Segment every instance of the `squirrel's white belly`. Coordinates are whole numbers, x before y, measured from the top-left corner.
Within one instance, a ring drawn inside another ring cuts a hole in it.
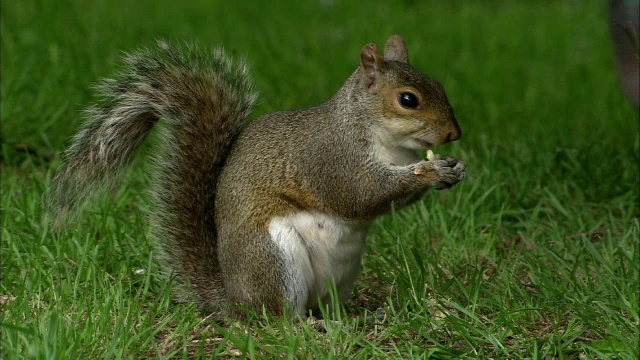
[[[285,264],[285,277],[292,281],[293,287],[284,289],[285,295],[296,308],[297,312],[302,316],[307,309],[317,307],[319,297],[324,305],[329,304],[330,298],[326,283],[335,285],[339,297],[342,301],[350,295],[360,269],[361,257],[365,247],[365,241],[368,224],[352,222],[339,218],[320,213],[313,213],[304,211],[285,217],[273,218],[269,225],[269,232],[272,240],[276,245]]]

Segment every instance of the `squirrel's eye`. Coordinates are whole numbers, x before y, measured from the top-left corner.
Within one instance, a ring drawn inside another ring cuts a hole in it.
[[[413,109],[417,108],[419,104],[419,103],[418,99],[416,95],[410,92],[404,92],[399,95],[400,99],[399,98],[400,103],[404,108]]]

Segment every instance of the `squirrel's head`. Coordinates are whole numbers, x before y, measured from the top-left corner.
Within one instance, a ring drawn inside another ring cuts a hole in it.
[[[364,47],[360,54],[359,82],[366,92],[373,95],[373,107],[376,114],[382,114],[380,119],[382,130],[387,138],[397,146],[412,149],[425,149],[459,139],[461,135],[461,131],[442,86],[436,81],[429,78],[409,64],[407,48],[402,38],[397,35],[393,35],[387,40],[382,58],[375,44],[369,44]]]

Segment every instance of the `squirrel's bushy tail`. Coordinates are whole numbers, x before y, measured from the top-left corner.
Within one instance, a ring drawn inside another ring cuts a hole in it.
[[[214,212],[215,180],[229,149],[245,122],[246,118],[257,98],[243,63],[233,63],[220,49],[208,54],[194,46],[174,46],[159,40],[156,49],[145,49],[125,56],[126,69],[114,79],[106,80],[97,87],[100,98],[99,104],[87,110],[87,118],[81,130],[75,137],[64,155],[64,164],[53,180],[45,206],[48,212],[54,214],[58,224],[70,215],[78,212],[90,197],[102,190],[114,187],[157,121],[161,119],[167,124],[160,127],[159,146],[154,156],[156,168],[153,177],[154,214],[151,221],[153,237],[165,270],[176,275],[179,289],[175,292],[179,300],[193,300],[205,307],[215,307],[225,295],[217,266]]]

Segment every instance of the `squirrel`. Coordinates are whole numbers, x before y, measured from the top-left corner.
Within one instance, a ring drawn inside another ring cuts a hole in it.
[[[152,194],[154,209],[150,218],[151,234],[164,273],[174,277],[174,299],[179,302],[195,302],[202,310],[241,316],[248,309],[283,315],[291,312],[303,318],[329,301],[330,288],[334,287],[341,302],[350,297],[359,271],[368,227],[376,217],[418,200],[428,189],[449,189],[465,177],[465,164],[452,157],[422,161],[417,152],[459,139],[462,133],[441,84],[411,66],[404,40],[395,34],[386,41],[383,57],[374,43],[365,45],[359,55],[359,66],[328,102],[311,108],[266,114],[249,123],[246,119],[258,97],[244,61],[232,61],[222,50],[202,51],[195,45],[177,45],[160,40],[155,48],[136,51],[124,56],[125,71],[97,85],[100,100],[87,111],[85,122],[63,155],[63,164],[54,177],[44,204],[58,226],[81,209],[93,193],[114,187],[157,122],[162,121],[154,163]]]

